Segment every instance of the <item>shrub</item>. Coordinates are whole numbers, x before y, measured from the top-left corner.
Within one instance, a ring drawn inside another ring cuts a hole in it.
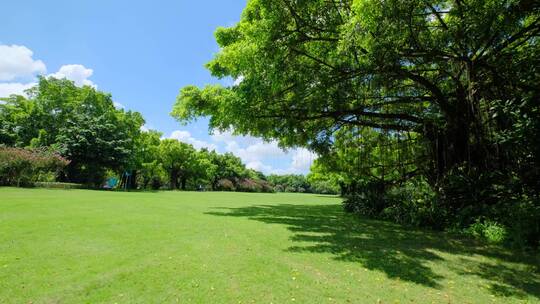
[[[262,180],[257,180],[257,182],[261,185],[262,189],[262,192],[271,193],[275,192],[274,191],[274,188],[272,186],[268,181]]]
[[[282,175],[278,175],[272,174],[267,177],[268,182],[274,186],[275,191],[280,192],[311,192],[310,185],[307,179],[304,175],[294,174]]]
[[[284,192],[285,190],[283,186],[284,185],[278,185],[274,186],[274,191],[277,192]]]
[[[39,172],[37,176],[36,177],[37,182],[50,183],[56,182],[57,178],[57,172]]]
[[[459,228],[465,228],[466,232],[475,234],[492,242],[499,242],[500,234],[504,228],[504,243],[513,247],[522,248],[538,248],[540,243],[540,201],[537,190],[527,187],[515,172],[504,173],[500,171],[485,172],[478,170],[462,168],[457,168],[447,174],[441,182],[441,204],[453,226]],[[480,227],[483,232],[478,234]]]
[[[222,179],[218,181],[217,185],[216,190],[221,191],[235,191],[235,188],[233,182],[227,179]]]
[[[347,195],[344,203],[344,207],[345,211],[349,212],[358,213],[362,215],[377,217],[382,211],[385,207],[386,203],[384,196],[384,185],[377,182],[366,182],[359,186],[360,191],[351,192],[351,194]]]
[[[531,198],[524,195],[519,202],[515,204],[513,204],[506,218],[510,220],[509,227],[509,238],[511,241],[511,245],[518,248],[531,247],[534,249],[540,249],[540,198],[538,197]]]
[[[510,199],[502,200],[497,204],[488,209],[484,218],[502,224],[506,229],[506,243],[512,247],[519,248],[523,248],[540,249],[540,198],[536,196],[531,196],[524,194],[523,195],[510,197]]]
[[[446,224],[445,212],[441,209],[435,192],[427,182],[423,179],[418,178],[407,181],[402,185],[391,188],[385,195],[386,206],[381,213],[383,219],[391,220],[395,222],[405,224],[417,226],[429,226],[442,229]]]
[[[248,179],[243,179],[238,182],[236,186],[236,190],[242,192],[260,192],[262,191],[262,187],[255,180],[247,178]]]
[[[81,184],[71,183],[51,182],[37,182],[33,184],[35,185],[33,186],[42,188],[59,189],[82,189],[85,187]]]
[[[441,230],[445,229],[469,234],[486,240],[491,243],[503,243],[515,248],[522,248],[540,249],[540,199],[536,193],[523,186],[519,179],[496,172],[478,174],[473,170],[468,172],[459,168],[449,173],[439,184],[444,185],[435,191],[424,179],[416,178],[399,185],[385,185],[375,182],[358,185],[356,192],[346,197],[343,208],[347,211],[408,225],[427,226]]]
[[[338,194],[340,191],[339,186],[334,183],[330,181],[324,180],[320,180],[322,181],[318,181],[310,182],[311,189],[313,193],[326,194]]]
[[[498,223],[490,220],[486,220],[482,221],[478,220],[465,231],[475,237],[485,239],[489,242],[499,244],[504,242],[507,235],[507,231],[505,227]]]
[[[153,176],[150,180],[150,186],[152,190],[157,190],[163,187],[164,183],[165,184],[160,176]]]
[[[41,180],[39,179],[51,180],[51,175],[56,176],[63,168],[69,164],[69,161],[62,157],[54,151],[45,148],[37,149],[28,149],[5,147],[0,147],[0,184],[14,186],[32,186],[34,182]]]
[[[287,186],[285,187],[283,192],[292,192],[290,193],[296,192],[297,189],[295,187],[291,186]]]
[[[245,192],[273,192],[273,188],[271,186],[267,181],[248,178],[247,179],[243,179],[238,182],[236,186],[236,191]]]
[[[408,225],[421,226],[429,226],[443,228],[445,221],[444,216],[444,212],[438,208],[436,194],[425,180],[421,179],[412,179],[401,185],[389,186],[385,186],[377,182],[366,183],[358,188],[362,191],[348,196],[344,203],[344,208],[347,212],[351,212]]]

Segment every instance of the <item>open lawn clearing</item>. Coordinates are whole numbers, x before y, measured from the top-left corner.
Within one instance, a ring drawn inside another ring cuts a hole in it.
[[[470,241],[457,239],[440,233],[417,230],[382,222],[362,219],[342,213],[339,198],[306,194],[269,194],[190,192],[127,193],[95,191],[0,188],[0,303],[319,303],[540,303],[540,275],[538,271],[538,259]]]

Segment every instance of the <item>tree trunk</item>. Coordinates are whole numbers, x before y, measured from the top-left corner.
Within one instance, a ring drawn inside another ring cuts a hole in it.
[[[178,171],[174,170],[171,170],[170,177],[170,186],[172,190],[174,190],[178,189]]]
[[[211,185],[212,191],[216,191],[217,189],[218,181],[219,181],[217,178],[213,180]]]
[[[470,109],[465,101],[461,101],[456,109],[450,113],[446,112],[445,116],[446,125],[443,127],[432,124],[426,124],[424,131],[424,136],[429,142],[431,152],[432,172],[428,175],[433,185],[442,179],[448,171],[460,165],[474,166],[478,165],[472,156],[474,151],[479,149],[476,139],[471,138],[471,129],[475,126]]]
[[[187,178],[184,176],[182,176],[181,179],[181,188],[182,190],[186,190],[186,186]]]
[[[145,176],[143,180],[143,189],[147,189],[148,187],[149,181],[150,183],[150,178],[149,178]]]
[[[133,189],[137,189],[137,170],[132,170],[131,172],[131,176],[129,181],[128,188]]]

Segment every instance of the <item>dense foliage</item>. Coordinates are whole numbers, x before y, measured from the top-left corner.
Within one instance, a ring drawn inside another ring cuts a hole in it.
[[[55,79],[40,78],[39,84],[28,92],[29,98],[15,95],[6,99],[4,103],[0,105],[0,135],[0,144],[18,147],[52,147],[70,161],[61,178],[62,181],[99,185],[103,179],[107,169],[120,171],[128,166],[133,156],[134,144],[134,138],[139,134],[139,129],[144,122],[140,114],[116,109],[110,95],[100,92],[89,86],[77,87],[72,81]]]
[[[302,175],[271,175],[267,178],[272,184],[276,185],[276,190],[280,192],[300,192],[298,193],[310,192],[310,186],[306,178]]]
[[[190,144],[171,139],[163,139],[161,133],[153,130],[140,131],[145,119],[138,113],[115,108],[111,95],[101,92],[90,86],[78,87],[72,82],[64,79],[40,78],[39,84],[27,92],[27,97],[13,95],[0,103],[0,148],[0,178],[0,183],[5,185],[79,188],[81,183],[86,187],[116,187],[124,189],[168,189],[261,192],[287,191],[305,191],[310,188],[302,175],[296,179],[303,179],[302,185],[275,184],[262,173],[246,168],[241,159],[230,153],[221,154],[207,149],[197,150]],[[119,180],[116,184],[108,185],[110,179]]]
[[[19,186],[28,186],[35,182],[43,182],[54,181],[57,174],[69,164],[70,162],[53,151],[45,149],[28,149],[18,148],[0,147],[0,185]]]
[[[342,192],[350,197],[346,208],[372,215],[414,224],[426,223],[434,227],[460,229],[483,223],[496,223],[507,230],[517,232],[507,238],[513,240],[527,239],[526,243],[536,248],[539,242],[540,142],[540,86],[540,45],[540,7],[537,1],[520,0],[425,1],[421,0],[399,1],[355,0],[341,1],[276,1],[250,0],[238,24],[215,31],[220,51],[207,66],[214,76],[235,78],[235,84],[229,87],[212,85],[202,88],[191,86],[183,88],[172,113],[181,121],[189,121],[199,116],[210,116],[210,127],[222,130],[233,128],[238,133],[279,140],[281,146],[306,146],[321,154],[320,164],[329,173],[338,175]],[[431,201],[425,206],[410,206],[412,198]],[[430,220],[423,220],[426,209],[431,210]]]
[[[280,175],[272,174],[267,177],[268,181],[273,185],[276,192],[285,192],[308,193],[333,194],[339,194],[339,187],[337,183],[325,176],[320,176],[315,173],[311,172],[307,177],[299,174]]]

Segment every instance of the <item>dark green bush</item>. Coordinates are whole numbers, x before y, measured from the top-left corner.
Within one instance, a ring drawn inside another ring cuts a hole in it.
[[[524,184],[519,176],[510,172],[495,171],[489,172],[478,171],[461,167],[450,171],[441,182],[440,193],[441,208],[446,212],[450,225],[457,230],[462,229],[466,232],[485,239],[491,242],[502,243],[518,248],[538,248],[540,240],[540,200],[536,191]]]
[[[360,184],[356,193],[346,197],[343,208],[347,211],[407,225],[426,226],[436,229],[458,231],[486,240],[492,243],[502,243],[517,248],[532,248],[536,249],[540,247],[540,200],[538,196],[520,183],[519,179],[499,172],[483,173],[479,174],[473,170],[466,170],[460,168],[450,172],[440,183],[444,187],[439,187],[436,192],[425,180],[419,178],[413,179],[399,185],[388,186],[379,184],[375,182]]]
[[[384,194],[385,206],[380,215],[381,218],[395,222],[409,225],[420,226],[428,226],[436,228],[440,228],[444,227],[446,220],[445,221],[444,211],[440,209],[436,194],[425,180],[419,179],[414,179],[407,182],[400,186],[393,187]]]
[[[340,190],[338,185],[336,185],[330,181],[326,180],[322,180],[324,181],[320,181],[310,182],[311,190],[313,193],[326,194],[339,194]]]
[[[81,184],[71,183],[51,182],[37,182],[33,184],[35,185],[33,186],[41,188],[61,189],[81,189],[86,188]]]
[[[489,221],[496,222],[505,227],[506,231],[504,242],[514,248],[523,248],[540,249],[540,198],[523,194],[525,195],[512,197],[497,204],[491,207],[483,217]]]
[[[401,185],[387,186],[374,182],[365,184],[359,187],[361,191],[352,195],[348,196],[344,203],[344,207],[346,211],[395,222],[408,225],[440,227],[444,224],[444,217],[437,208],[436,194],[425,180],[421,179],[412,179]]]
[[[509,224],[509,238],[514,246],[515,247],[520,247],[529,246],[535,249],[540,249],[540,198],[537,197],[533,198],[526,198],[524,197],[522,201],[518,202],[510,211],[508,218],[512,224]]]
[[[506,240],[507,236],[507,228],[500,224],[494,221],[488,220],[483,220],[477,219],[477,221],[464,231],[470,234],[475,237],[486,239],[488,242],[498,244],[502,243]]]
[[[150,180],[150,185],[152,190],[157,190],[161,188],[164,184],[162,180],[163,179],[158,176],[153,176]]]

